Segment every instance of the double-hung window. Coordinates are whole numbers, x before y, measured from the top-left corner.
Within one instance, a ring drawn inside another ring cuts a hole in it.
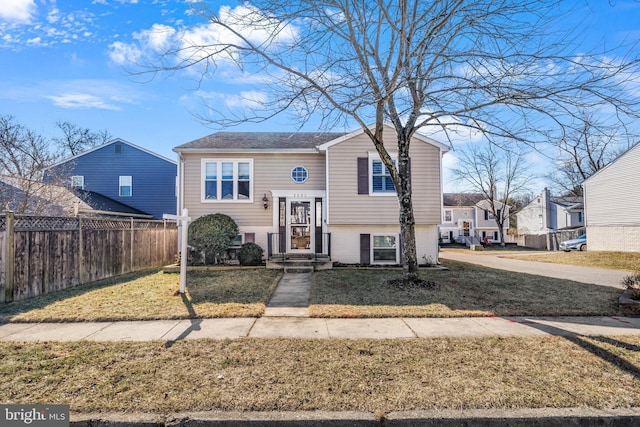
[[[388,169],[379,158],[370,157],[370,194],[395,194],[395,187]],[[392,164],[396,165],[396,160],[394,159]]]
[[[202,202],[227,201],[252,201],[253,167],[253,159],[247,159],[240,160],[228,159],[220,160],[212,159],[202,159]]]
[[[132,177],[130,176],[120,176],[119,179],[119,196],[124,197],[128,197],[132,196]]]

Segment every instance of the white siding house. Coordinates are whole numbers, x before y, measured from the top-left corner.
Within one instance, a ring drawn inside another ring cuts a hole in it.
[[[440,242],[445,243],[452,243],[481,244],[486,239],[492,243],[500,243],[499,229],[496,223],[494,216],[491,212],[490,203],[483,194],[475,193],[444,193],[443,198],[443,216],[440,228]],[[505,206],[497,201],[496,206],[499,211],[506,209],[506,217],[503,230],[505,234],[509,227],[509,206]]]
[[[607,166],[596,173],[585,181],[583,185],[588,243],[589,250],[604,251],[619,251],[636,252],[640,251],[640,144],[636,144]]]
[[[549,190],[545,188],[540,195],[536,197],[516,215],[517,219],[518,235],[537,234],[545,234],[550,231],[572,229],[584,226],[583,203],[581,197],[552,197]]]

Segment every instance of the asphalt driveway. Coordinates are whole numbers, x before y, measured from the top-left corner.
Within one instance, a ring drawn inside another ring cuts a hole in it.
[[[625,276],[631,274],[631,272],[606,269],[539,262],[506,258],[508,256],[514,256],[511,254],[487,253],[448,251],[445,249],[440,250],[440,259],[447,259],[485,266],[490,268],[499,269],[541,276],[570,280],[578,282],[612,287],[619,289],[625,289],[621,282]]]

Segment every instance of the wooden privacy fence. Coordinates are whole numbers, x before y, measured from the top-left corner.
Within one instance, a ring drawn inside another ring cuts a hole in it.
[[[177,246],[177,228],[174,222],[124,219],[73,217],[47,217],[15,215],[8,211],[0,216],[0,303],[16,301],[126,273],[164,265],[174,262]]]

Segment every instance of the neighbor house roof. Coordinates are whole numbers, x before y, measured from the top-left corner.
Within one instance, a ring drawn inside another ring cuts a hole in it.
[[[178,163],[174,160],[170,159],[127,141],[120,138],[116,138],[109,141],[101,145],[91,148],[76,155],[62,160],[44,169],[46,170],[54,168],[62,164],[69,162],[110,145],[118,143],[127,145],[133,148],[141,151],[165,161],[174,164]]]
[[[221,151],[228,152],[239,151],[289,151],[294,150],[311,151],[317,151],[317,146],[345,135],[345,133],[325,132],[218,132],[175,147],[174,151],[178,152]]]
[[[153,215],[147,213],[95,192],[79,189],[72,189],[73,193],[86,205],[85,209],[79,208],[80,212],[90,214],[97,214],[144,218],[153,218]]]
[[[481,193],[443,193],[443,205],[451,207],[465,207],[474,206],[481,201],[487,198]]]

